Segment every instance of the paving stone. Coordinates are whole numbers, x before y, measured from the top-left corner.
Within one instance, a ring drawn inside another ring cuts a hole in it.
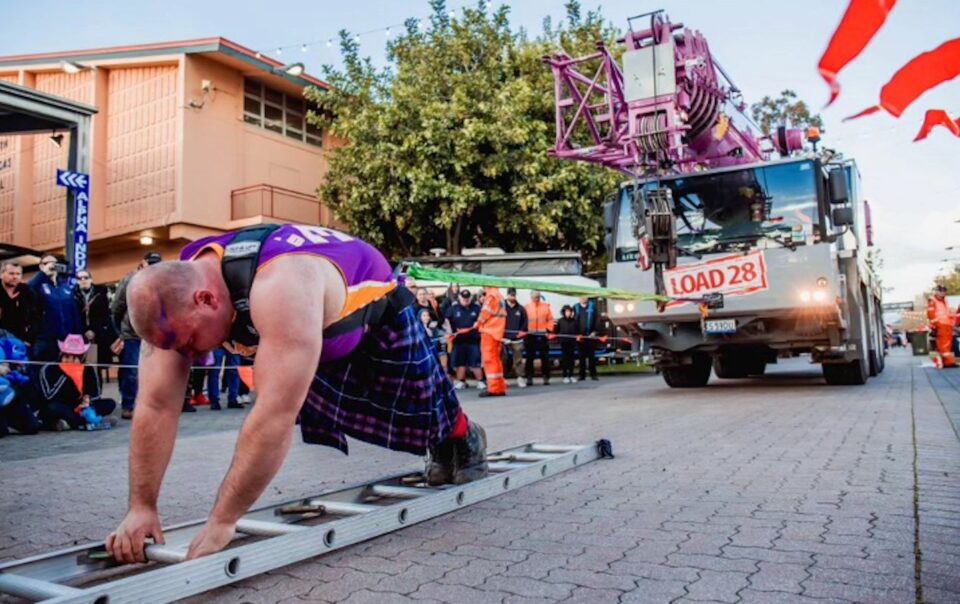
[[[673,566],[682,567],[686,567],[723,572],[740,572],[749,574],[757,570],[756,562],[748,559],[731,559],[713,556],[699,555],[672,554],[668,558],[667,564]]]
[[[687,597],[694,600],[714,601],[736,603],[739,599],[738,592],[748,586],[747,574],[738,572],[720,572],[708,570],[701,570],[699,579],[687,585]]]
[[[740,601],[743,604],[849,604],[849,600],[830,598],[816,598],[776,591],[759,591],[749,588],[739,591]]]
[[[634,579],[629,576],[625,576],[608,573],[561,569],[553,569],[544,580],[551,582],[570,584],[597,589],[614,589],[620,591],[626,591],[634,589],[635,585]]]
[[[478,588],[485,590],[493,590],[526,597],[547,598],[557,600],[565,599],[570,596],[576,585],[565,583],[558,583],[536,580],[523,577],[516,577],[496,576],[490,578]]]
[[[913,590],[915,583],[915,577],[911,577],[892,574],[880,574],[844,569],[825,569],[814,566],[810,570],[810,582],[830,582],[881,589],[904,590]]]
[[[750,589],[757,591],[773,591],[800,594],[802,590],[801,582],[805,580],[810,576],[806,570],[806,566],[795,564],[785,564],[773,562],[758,562],[759,572],[749,576]]]
[[[491,577],[504,572],[508,566],[508,562],[493,562],[483,559],[477,559],[472,561],[466,566],[461,568],[450,570],[436,581],[445,584],[455,584],[475,587],[479,586],[485,582]]]
[[[352,593],[348,598],[344,599],[342,604],[429,604],[438,600],[432,600],[414,599],[400,594],[377,591],[371,591],[366,589],[362,589]]]
[[[685,582],[679,581],[660,581],[649,579],[638,579],[636,589],[625,593],[621,596],[620,600],[623,604],[669,602],[686,594],[685,586]]]
[[[394,592],[402,594],[408,594],[417,590],[421,586],[430,582],[436,581],[449,572],[456,572],[449,569],[436,566],[429,566],[417,564],[412,564],[401,573],[387,577],[378,582],[373,589],[380,591]]]
[[[414,600],[435,600],[451,604],[499,604],[512,594],[481,590],[470,587],[457,585],[445,585],[437,583],[428,583],[409,595]]]
[[[528,558],[520,562],[510,564],[506,571],[502,572],[506,576],[521,576],[536,579],[541,579],[547,576],[550,570],[568,565],[569,557],[565,556],[544,554],[535,552],[530,554]]]
[[[818,598],[833,598],[857,602],[867,602],[899,604],[905,602],[912,602],[915,598],[913,589],[907,590],[900,590],[878,589],[855,585],[847,585],[822,581],[817,582],[804,583],[804,590],[803,595]]]

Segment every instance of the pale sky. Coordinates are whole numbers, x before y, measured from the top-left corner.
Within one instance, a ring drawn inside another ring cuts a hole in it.
[[[960,77],[925,94],[898,119],[882,113],[846,123],[841,119],[877,103],[881,86],[910,58],[960,35],[960,3],[953,0],[901,0],[865,52],[840,75],[841,95],[835,104],[821,112],[826,121],[824,144],[858,160],[866,195],[873,208],[875,240],[885,262],[881,273],[889,301],[907,301],[929,286],[936,274],[949,268],[946,260],[960,257],[960,140],[940,128],[923,142],[912,143],[927,108],[941,108],[960,118]],[[319,75],[321,64],[338,62],[336,44],[329,49],[324,42],[342,29],[358,32],[380,30],[360,37],[362,51],[382,63],[387,26],[430,14],[427,1],[371,1],[274,0],[268,3],[219,0],[166,0],[162,2],[132,2],[128,0],[31,0],[0,0],[0,55],[41,52],[186,39],[220,35],[267,53],[284,45],[283,59],[304,61],[309,72]],[[602,3],[583,2],[584,10],[600,7],[605,18],[624,29],[627,17],[665,7],[672,20],[702,31],[715,55],[751,103],[789,87],[817,108],[827,101],[828,92],[815,67],[847,3],[840,0],[724,0],[649,1],[645,0],[608,0]],[[511,5],[511,25],[538,34],[545,15],[560,19],[564,15],[563,0],[515,0]],[[321,41],[302,53],[300,44]],[[474,4],[450,1],[451,9]]]

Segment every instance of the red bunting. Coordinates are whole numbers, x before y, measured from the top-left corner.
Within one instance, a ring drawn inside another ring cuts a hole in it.
[[[918,55],[897,71],[891,79],[881,90],[880,103],[845,119],[853,119],[874,113],[882,109],[898,118],[909,105],[930,88],[960,75],[960,37],[946,42],[935,49]]]
[[[608,339],[608,337],[606,336],[602,336],[598,338],[601,343],[607,343]]]
[[[952,120],[945,110],[928,110],[925,115],[923,125],[915,138],[914,142],[925,139],[933,128],[939,125],[945,127],[954,135],[960,137],[960,117],[956,120]]]
[[[832,104],[839,94],[840,88],[837,82],[837,76],[842,69],[860,54],[884,23],[888,14],[895,4],[897,0],[851,0],[843,17],[818,64],[818,70],[831,88],[831,95],[827,105]]]

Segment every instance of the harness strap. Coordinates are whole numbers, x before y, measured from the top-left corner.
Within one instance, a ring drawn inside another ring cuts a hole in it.
[[[259,259],[263,243],[281,225],[269,224],[250,227],[238,231],[225,247],[221,265],[221,270],[229,291],[236,314],[230,335],[232,341],[248,346],[257,344],[260,336],[253,325],[250,313],[249,297],[253,282],[259,263]]]
[[[221,268],[236,312],[236,316],[230,333],[230,340],[245,346],[255,346],[259,340],[259,335],[252,323],[250,313],[249,296],[258,266],[263,243],[281,225],[259,225],[238,231],[225,248]],[[406,287],[398,287],[389,294],[354,311],[324,329],[324,338],[333,338],[370,325],[376,325],[413,303],[414,296]]]

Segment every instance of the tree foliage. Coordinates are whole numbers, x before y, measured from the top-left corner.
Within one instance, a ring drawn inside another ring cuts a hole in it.
[[[779,97],[775,98],[764,96],[759,103],[755,103],[751,107],[753,119],[758,123],[762,131],[766,135],[781,125],[804,128],[811,127],[823,128],[823,122],[820,114],[811,114],[808,106],[803,100],[799,100],[796,93],[792,90],[788,89],[782,91]]]
[[[419,255],[436,246],[455,254],[470,246],[499,246],[510,251],[537,249],[579,249],[589,254],[602,246],[601,202],[615,190],[619,177],[615,172],[577,162],[562,162],[546,155],[554,140],[553,77],[541,57],[559,47],[572,55],[590,53],[596,39],[613,35],[594,11],[581,16],[578,2],[567,2],[567,22],[557,29],[546,20],[544,33],[534,40],[510,28],[507,6],[490,11],[484,2],[463,11],[461,18],[450,18],[443,0],[433,0],[430,23],[407,22],[404,32],[387,46],[388,68],[376,70],[347,32],[340,32],[343,69],[324,68],[332,90],[311,89],[306,93],[321,109],[310,117],[344,143],[329,152],[329,169],[318,192],[323,200],[356,234],[381,247],[389,255]]]
[[[954,264],[952,272],[935,277],[935,285],[944,285],[947,289],[947,295],[960,295],[960,264]]]

